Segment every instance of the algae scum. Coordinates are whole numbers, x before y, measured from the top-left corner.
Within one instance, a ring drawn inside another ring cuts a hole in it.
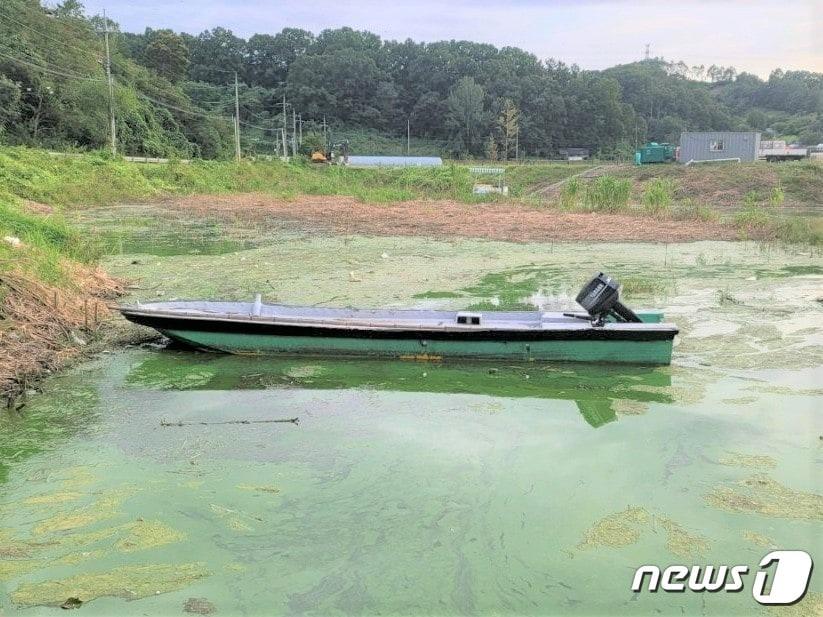
[[[89,614],[631,614],[750,614],[763,611],[748,594],[633,594],[629,588],[635,567],[646,563],[756,564],[770,548],[801,548],[822,556],[823,516],[821,394],[821,263],[818,255],[747,244],[703,243],[677,246],[513,245],[472,241],[441,242],[408,238],[308,238],[276,234],[254,248],[180,255],[116,254],[105,266],[136,281],[135,297],[247,297],[257,289],[282,301],[375,306],[385,300],[396,306],[565,305],[585,276],[602,265],[627,281],[627,298],[634,306],[663,307],[682,330],[673,367],[657,369],[497,363],[429,363],[222,356],[146,346],[113,352],[49,380],[22,411],[0,419],[0,614],[52,614],[63,604]],[[816,572],[808,599],[789,609],[802,616],[819,610],[823,586]],[[300,424],[215,424],[232,420],[295,418]]]

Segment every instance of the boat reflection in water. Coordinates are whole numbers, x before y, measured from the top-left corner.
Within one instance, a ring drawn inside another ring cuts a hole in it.
[[[365,389],[383,391],[481,395],[505,398],[529,398],[573,401],[588,424],[596,428],[618,419],[616,412],[642,413],[649,403],[673,403],[670,369],[630,366],[595,366],[571,364],[466,362],[423,362],[396,360],[341,359],[310,359],[295,357],[268,357],[264,359],[231,355],[222,355],[165,349],[162,353],[155,353],[132,369],[125,380],[128,386],[172,390],[245,390],[287,388],[317,390]]]

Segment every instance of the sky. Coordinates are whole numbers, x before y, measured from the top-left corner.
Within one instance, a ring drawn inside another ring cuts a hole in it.
[[[301,0],[289,2],[270,0],[84,0],[88,15],[107,10],[109,17],[120,23],[123,30],[141,33],[145,28],[169,28],[194,34],[220,25],[245,38],[255,33],[275,34],[284,27],[298,27],[317,33],[326,28],[346,26],[371,31],[385,39],[427,41],[459,39],[523,48],[543,59],[554,58],[592,70],[641,59],[648,43],[652,56],[684,61],[689,65],[728,65],[766,77],[773,68],[823,71],[823,0],[509,0],[406,0],[402,3],[383,0]]]

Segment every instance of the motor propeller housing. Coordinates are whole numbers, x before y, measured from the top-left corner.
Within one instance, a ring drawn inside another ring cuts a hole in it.
[[[621,303],[619,299],[619,281],[600,271],[581,289],[575,300],[591,315],[593,325],[602,326],[608,317],[612,316],[615,320],[623,322],[641,322],[640,318],[630,309]]]

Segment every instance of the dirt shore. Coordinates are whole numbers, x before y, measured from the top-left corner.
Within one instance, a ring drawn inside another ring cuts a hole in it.
[[[332,233],[433,237],[466,237],[518,242],[543,241],[582,241],[685,242],[703,240],[736,240],[740,233],[731,225],[711,221],[662,219],[626,214],[572,213],[520,204],[487,203],[481,204],[468,204],[451,201],[414,201],[385,204],[365,204],[352,198],[332,196],[305,196],[288,201],[263,194],[242,194],[230,196],[205,195],[171,199],[164,203],[166,207],[212,216],[250,220],[274,220],[292,223]]]
[[[8,272],[0,275],[0,318],[0,401],[12,407],[16,398],[41,376],[62,367],[85,351],[93,352],[98,348],[94,345],[107,331],[106,326],[111,316],[106,304],[123,292],[121,282],[108,276],[102,269],[68,264],[66,268],[70,284],[59,288],[45,284],[18,272]]]

